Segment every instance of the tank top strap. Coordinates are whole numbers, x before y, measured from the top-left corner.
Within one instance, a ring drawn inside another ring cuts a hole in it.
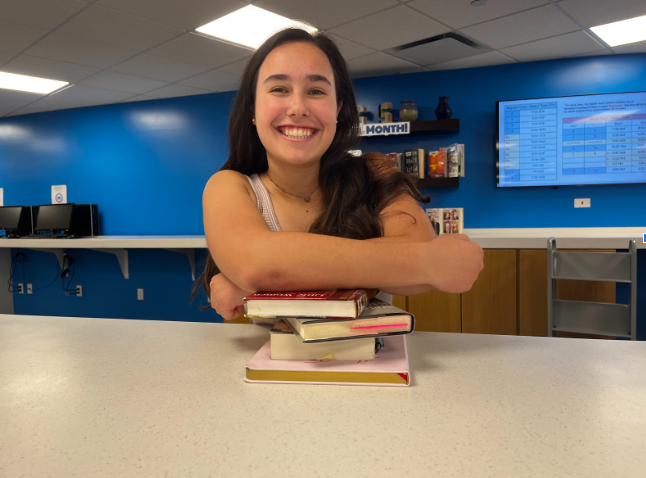
[[[258,174],[254,174],[251,176],[246,176],[256,196],[257,208],[262,215],[271,231],[277,232],[281,231],[269,193],[263,182]]]

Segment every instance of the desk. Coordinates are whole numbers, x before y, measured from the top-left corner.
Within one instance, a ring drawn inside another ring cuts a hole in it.
[[[643,477],[646,462],[646,342],[637,342],[415,332],[408,339],[413,381],[409,388],[245,384],[242,379],[245,363],[268,338],[265,329],[247,325],[0,315],[0,476],[42,477],[142,477],[149,476],[296,477],[331,476],[354,477],[406,476],[477,477]]]

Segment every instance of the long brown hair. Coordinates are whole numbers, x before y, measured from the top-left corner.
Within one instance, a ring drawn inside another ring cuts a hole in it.
[[[410,175],[397,171],[379,174],[380,168],[374,168],[375,154],[366,154],[358,158],[347,152],[356,148],[360,140],[358,111],[352,83],[345,60],[334,42],[322,33],[311,34],[301,29],[289,28],[276,33],[261,46],[248,61],[242,76],[238,92],[231,110],[229,124],[229,157],[220,170],[234,170],[246,175],[261,174],[268,170],[266,151],[252,122],[255,108],[255,95],[259,69],[269,53],[282,44],[293,42],[307,42],[316,46],[326,54],[334,73],[337,105],[343,102],[337,118],[338,122],[334,139],[320,160],[319,183],[322,194],[323,211],[311,226],[308,232],[357,239],[367,239],[383,236],[383,226],[379,217],[382,210],[395,198],[403,194],[409,194],[420,202],[428,203],[431,199],[421,195]],[[201,285],[209,298],[210,295],[210,280],[220,271],[209,253],[204,271],[194,284],[191,301]]]

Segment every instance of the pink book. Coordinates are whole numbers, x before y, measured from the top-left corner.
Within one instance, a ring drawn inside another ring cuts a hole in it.
[[[349,385],[398,386],[410,386],[410,372],[405,335],[384,337],[385,346],[375,354],[375,360],[353,361],[334,361],[318,360],[314,361],[272,360],[270,356],[270,341],[266,343],[246,365],[245,381],[251,383],[293,383]]]

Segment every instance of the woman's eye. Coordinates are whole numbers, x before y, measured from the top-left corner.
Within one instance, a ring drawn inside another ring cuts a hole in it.
[[[284,93],[286,92],[286,89],[282,87],[276,87],[271,90],[271,92]]]
[[[316,95],[320,95],[325,94],[325,92],[319,89],[314,89],[316,90],[313,90],[309,93]]]

